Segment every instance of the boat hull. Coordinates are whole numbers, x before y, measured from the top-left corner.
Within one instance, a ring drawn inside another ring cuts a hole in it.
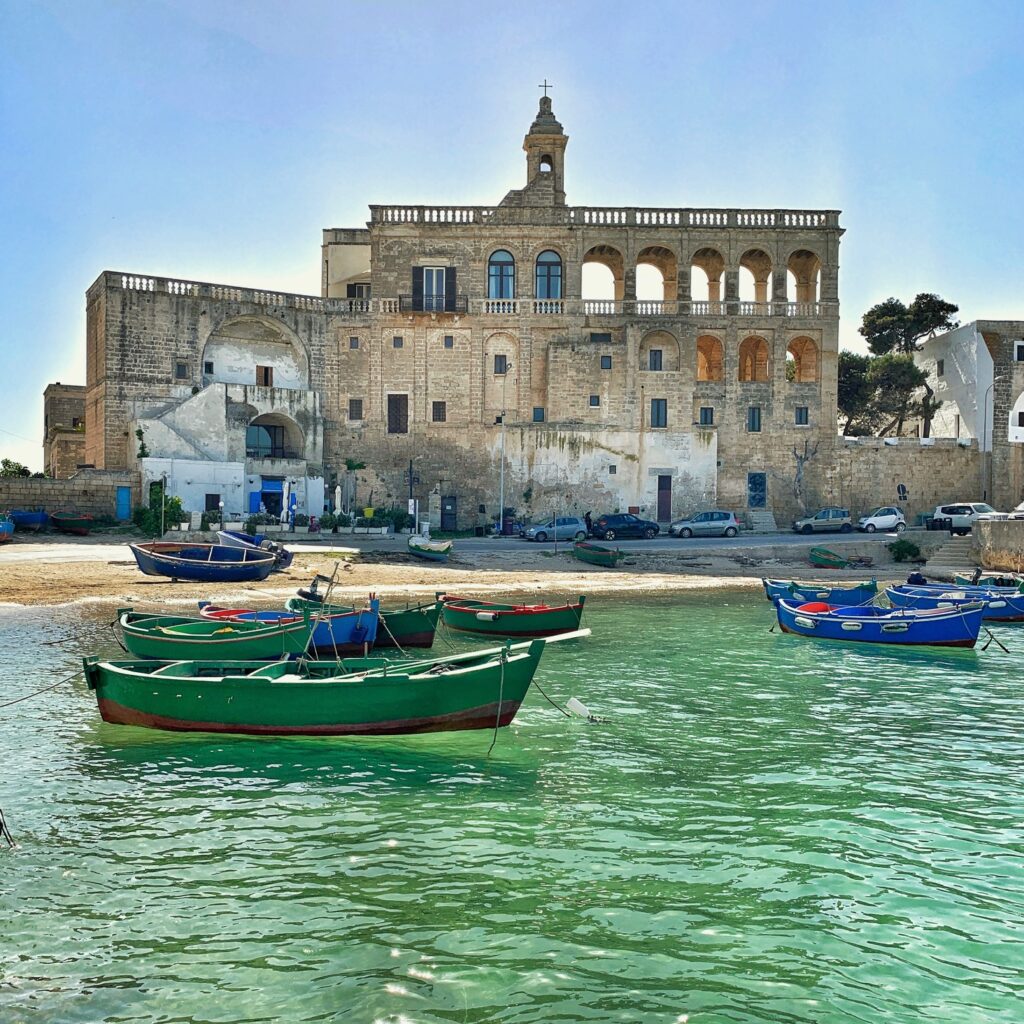
[[[374,646],[375,650],[393,648],[432,648],[440,615],[440,602],[434,602],[410,608],[393,610],[381,610]],[[312,616],[323,607],[322,603],[299,597],[286,600],[286,608],[297,613],[307,608]],[[345,610],[331,605],[329,610]]]
[[[59,513],[54,513],[49,516],[50,521],[54,528],[61,532],[73,535],[84,536],[89,534],[93,524],[92,516],[76,516]]]
[[[370,608],[330,610],[326,608],[311,611],[308,616],[312,627],[311,638],[306,651],[314,656],[335,658],[362,653],[375,645],[379,622],[377,600],[373,599]],[[302,621],[303,612],[274,610],[222,609],[207,604],[201,611],[201,617],[224,622],[257,623],[280,625]]]
[[[762,578],[762,582],[766,597],[770,602],[781,598],[793,602],[802,603],[820,601],[832,605],[856,606],[870,603],[879,592],[876,580],[847,587],[833,587],[827,584],[804,583]]]
[[[410,536],[408,543],[409,554],[422,560],[437,562],[447,562],[453,546],[451,541],[431,541],[415,536]]]
[[[225,622],[199,617],[145,615],[128,610],[120,612],[119,623],[124,644],[130,653],[139,658],[174,661],[212,659],[249,660],[267,660],[300,655],[307,649],[312,624],[305,619],[281,625],[244,622]]]
[[[808,556],[810,563],[814,566],[819,568],[840,569],[847,567],[850,563],[847,559],[825,548],[812,548],[809,552]]]
[[[0,543],[10,542],[13,538],[15,527],[14,523],[10,520],[0,519]]]
[[[954,609],[892,610],[877,608],[830,607],[821,602],[797,604],[777,599],[775,606],[779,625],[783,632],[832,641],[861,642],[901,646],[934,646],[972,649],[976,644],[982,621],[982,605],[967,605]]]
[[[957,587],[971,586],[988,588],[1005,586],[1018,587],[1024,582],[1024,576],[1013,573],[1003,573],[994,572],[990,573],[984,573],[976,580],[971,576],[960,574],[954,574],[954,581]]]
[[[217,531],[218,541],[221,546],[260,550],[274,554],[276,561],[274,571],[286,569],[291,565],[293,558],[293,553],[287,548],[263,535],[252,535],[236,531]]]
[[[1024,622],[1024,595],[1016,589],[1009,593],[967,588],[933,588],[898,586],[885,589],[886,595],[894,606],[905,608],[945,608],[980,601],[984,604],[982,620],[997,622]]]
[[[45,510],[30,511],[17,509],[8,511],[7,516],[13,521],[16,530],[27,530],[37,532],[44,529],[48,526],[50,518]]]
[[[586,542],[576,542],[573,547],[573,555],[576,559],[588,564],[606,568],[615,568],[620,560],[626,556],[619,550]]]
[[[510,724],[528,691],[545,645],[539,640],[527,650],[508,654],[504,665],[498,656],[441,671],[405,670],[397,663],[372,675],[302,679],[268,678],[245,673],[235,665],[227,669],[240,674],[193,678],[134,671],[132,663],[86,663],[86,679],[96,694],[101,717],[107,722],[170,730],[265,735],[389,735],[488,728]]]
[[[146,574],[199,582],[251,582],[265,579],[275,567],[275,555],[260,549],[240,548],[206,544],[181,544],[156,542],[149,544],[129,544],[140,571]]]
[[[577,604],[556,607],[544,606],[508,605],[439,595],[442,605],[441,614],[444,622],[450,629],[481,635],[501,637],[546,637],[579,629],[585,598],[581,596]]]

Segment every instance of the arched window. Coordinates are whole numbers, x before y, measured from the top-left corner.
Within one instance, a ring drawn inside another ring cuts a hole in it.
[[[546,250],[537,257],[536,264],[536,299],[562,299],[562,266],[561,257],[554,251]]]
[[[547,154],[540,157],[539,169],[540,173],[550,173],[553,169],[553,160],[551,156]]]
[[[697,338],[697,368],[696,377],[697,381],[723,381],[723,347],[721,342],[718,338],[708,335],[703,335]]]
[[[739,370],[738,379],[742,382],[769,381],[769,351],[767,342],[762,338],[755,336],[750,336],[743,341],[739,350]]]
[[[798,337],[789,343],[787,350],[787,359],[793,363],[792,376],[787,372],[787,379],[800,383],[817,381],[819,365],[818,350],[816,343],[808,337]]]
[[[505,250],[498,250],[492,254],[488,262],[488,299],[511,299],[515,297],[515,262],[512,254]]]

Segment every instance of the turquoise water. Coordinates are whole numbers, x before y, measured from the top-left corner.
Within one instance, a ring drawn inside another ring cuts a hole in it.
[[[1024,627],[997,629],[1011,652],[891,652],[769,634],[770,607],[752,596],[718,592],[648,602],[588,602],[592,639],[548,650],[537,681],[560,702],[576,695],[604,720],[596,724],[563,718],[534,691],[488,758],[489,732],[361,740],[186,736],[104,725],[81,680],[0,711],[0,802],[21,849],[0,853],[0,1019],[6,1024],[333,1022],[757,1022],[761,1024],[928,1021],[1019,1024],[1024,1017],[1024,701],[1021,689]],[[101,611],[0,612],[0,704],[74,670],[79,654],[109,645]],[[70,645],[37,646],[40,628],[45,639],[84,634]]]

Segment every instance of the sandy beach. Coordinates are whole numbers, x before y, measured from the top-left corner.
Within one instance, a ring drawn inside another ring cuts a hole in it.
[[[767,545],[723,552],[665,550],[631,551],[621,567],[611,571],[575,562],[567,551],[512,542],[506,551],[458,551],[445,567],[417,561],[402,552],[351,549],[341,545],[296,551],[291,567],[257,584],[215,585],[172,581],[140,574],[126,542],[95,537],[84,540],[64,540],[12,545],[0,552],[0,603],[23,605],[55,605],[92,600],[140,607],[189,605],[202,597],[219,602],[241,598],[254,603],[284,599],[309,582],[315,574],[331,575],[338,564],[337,595],[355,599],[374,592],[384,597],[429,597],[437,590],[472,593],[503,593],[559,595],[665,592],[715,588],[760,589],[762,576],[807,579],[822,578],[822,571],[810,567],[804,549],[781,550]],[[885,549],[878,545],[875,568],[827,572],[828,580],[903,579],[907,567],[879,560]]]

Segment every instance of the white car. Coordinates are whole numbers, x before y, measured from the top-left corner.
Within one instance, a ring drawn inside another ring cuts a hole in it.
[[[965,535],[970,532],[974,522],[980,517],[998,515],[995,509],[986,503],[972,502],[964,502],[937,506],[934,512],[934,519],[949,519],[951,523],[951,532]]]
[[[895,506],[885,506],[876,509],[858,520],[856,527],[857,531],[872,533],[878,531],[902,533],[906,528],[906,521],[903,512]]]

